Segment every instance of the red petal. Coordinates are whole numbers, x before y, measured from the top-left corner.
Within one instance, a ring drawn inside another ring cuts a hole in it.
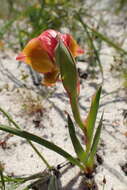
[[[84,54],[84,50],[80,48],[80,47],[73,38],[70,34],[60,34],[60,37],[61,39],[64,43],[69,49],[71,51],[72,51],[71,47],[72,49],[71,45],[72,41],[75,41],[75,44],[72,46],[76,47],[76,48],[75,52],[72,52],[73,55],[73,53],[77,55],[75,56],[81,55],[79,54]]]
[[[77,53],[80,54],[84,54],[85,51],[79,47],[77,50]]]
[[[61,34],[60,37],[61,39],[67,47],[70,47],[71,38],[69,34]]]
[[[16,60],[24,61],[26,56],[22,53],[20,53],[16,58]]]
[[[49,56],[53,58],[54,56],[54,51],[58,41],[57,40],[56,35],[57,37],[58,32],[54,30],[50,29],[51,30],[47,30],[44,32],[38,37],[41,42],[42,48],[46,51],[48,52]]]

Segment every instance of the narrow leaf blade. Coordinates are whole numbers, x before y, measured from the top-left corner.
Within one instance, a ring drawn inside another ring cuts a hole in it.
[[[99,104],[101,92],[102,87],[100,87],[97,91],[92,100],[90,110],[87,117],[85,124],[87,132],[88,142],[88,149],[90,149],[91,144],[93,136],[93,133],[95,125],[97,115],[99,107]]]
[[[98,144],[99,142],[101,132],[103,119],[103,113],[99,122],[99,124],[96,131],[93,141],[92,148],[91,146],[91,151],[89,156],[88,165],[92,166],[94,161],[94,157],[96,153]]]
[[[54,175],[53,174],[50,178],[48,188],[48,190],[59,190],[58,186],[57,177]]]
[[[86,154],[79,141],[75,133],[75,130],[74,125],[69,115],[68,116],[68,126],[69,132],[73,146],[76,153],[79,159],[84,163],[86,159],[84,158],[86,158]]]
[[[44,139],[39,137],[39,136],[34,135],[28,132],[18,129],[14,129],[14,128],[3,125],[0,125],[0,130],[2,130],[13,134],[19,136],[28,140],[30,140],[35,142],[43,146],[44,146],[49,149],[54,151],[59,154],[65,158],[73,164],[79,166],[82,170],[83,168],[83,167],[78,160],[73,157],[68,153],[64,150],[58,146]]]

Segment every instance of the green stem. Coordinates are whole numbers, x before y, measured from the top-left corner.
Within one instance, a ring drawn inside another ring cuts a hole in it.
[[[87,132],[84,124],[82,119],[80,115],[79,106],[77,99],[78,98],[72,95],[70,99],[71,107],[73,115],[74,118],[79,127],[81,128],[85,136],[85,139],[87,143]]]
[[[27,140],[28,142],[34,150],[36,153],[41,159],[45,164],[46,165],[48,169],[52,169],[52,165],[51,167],[48,162],[46,160],[42,155],[41,153],[40,155],[40,153],[36,147],[35,147],[31,141]]]
[[[70,101],[73,114],[74,118],[76,122],[83,131],[84,129],[84,125],[80,115],[79,107],[77,99],[75,96],[71,96]]]
[[[17,124],[11,117],[11,115],[10,117],[8,113],[6,113],[0,106],[0,112],[1,112],[7,117],[8,121],[10,121],[16,128],[20,129],[20,128]]]
[[[3,125],[0,125],[0,130],[2,130],[21,137],[27,139],[29,139],[31,141],[37,142],[36,143],[46,147],[47,148],[53,151],[54,151],[59,154],[65,158],[73,164],[78,166],[82,169],[84,170],[84,167],[77,158],[75,158],[70,154],[63,149],[53,143],[42,138],[38,136],[33,134],[19,129],[15,129],[15,128]]]

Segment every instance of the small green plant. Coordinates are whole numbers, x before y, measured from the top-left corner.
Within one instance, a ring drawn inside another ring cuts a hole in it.
[[[103,113],[95,131],[95,125],[98,111],[101,92],[101,85],[97,91],[94,95],[91,102],[90,110],[87,117],[83,120],[80,115],[78,99],[80,91],[80,87],[78,75],[76,66],[75,57],[78,55],[83,53],[83,51],[76,42],[71,35],[67,34],[62,34],[54,30],[47,30],[40,35],[29,42],[24,49],[17,58],[19,60],[23,60],[32,67],[39,72],[44,73],[44,81],[45,85],[54,85],[57,80],[61,79],[64,88],[68,95],[70,102],[71,110],[72,108],[73,117],[78,126],[81,130],[84,136],[84,146],[82,146],[79,140],[75,131],[75,127],[73,122],[68,112],[67,115],[67,124],[71,140],[77,157],[75,158],[62,148],[56,145],[49,141],[21,129],[1,108],[0,110],[8,119],[15,127],[15,128],[5,125],[0,125],[0,130],[8,132],[26,139],[35,151],[40,157],[46,165],[51,172],[53,167],[49,165],[45,158],[41,155],[33,144],[32,141],[37,143],[61,155],[71,163],[78,166],[85,175],[92,176],[95,166],[94,162],[95,160],[95,156],[100,137],[102,125],[103,117]],[[49,182],[49,189],[57,189],[57,184],[55,175],[50,174],[51,184]]]

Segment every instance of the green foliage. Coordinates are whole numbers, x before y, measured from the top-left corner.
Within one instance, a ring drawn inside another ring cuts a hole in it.
[[[43,146],[44,146],[49,149],[54,151],[64,157],[72,163],[72,164],[77,165],[82,169],[83,169],[83,167],[78,160],[73,157],[68,153],[58,146],[42,138],[39,138],[41,137],[35,135],[19,129],[15,129],[11,127],[4,125],[0,125],[0,130],[2,130],[13,134],[21,137],[26,139],[37,143]]]
[[[120,13],[122,9],[123,11],[123,9],[127,10],[127,1],[125,0],[117,0],[117,2],[116,13]]]
[[[80,128],[81,128],[85,138],[86,144],[85,142],[86,148],[84,151],[77,137],[76,136],[74,126],[72,121],[70,117],[68,115],[68,126],[71,139],[74,149],[80,161],[84,164],[85,168],[85,172],[92,172],[94,167],[94,157],[96,153],[97,149],[98,142],[99,142],[102,124],[103,116],[101,118],[100,122],[96,131],[95,130],[95,124],[99,107],[101,92],[102,87],[99,88],[96,93],[92,98],[90,110],[86,119],[85,122],[81,119],[80,113],[78,107],[78,102],[77,85],[78,77],[77,79],[76,65],[75,61],[71,54],[64,44],[60,39],[57,47],[56,50],[56,61],[59,66],[60,70],[60,73],[63,85],[69,97],[72,111],[73,113],[74,119]],[[71,79],[70,76],[70,72],[71,74]],[[94,134],[95,131],[95,136]]]
[[[56,48],[56,62],[58,66],[60,69],[61,78],[63,82],[63,84],[67,91],[69,95],[69,96],[73,96],[77,97],[78,95],[77,89],[78,81],[78,77],[77,73],[76,64],[74,59],[70,52],[68,51],[66,47],[62,41],[62,40],[59,39],[59,42],[57,47]],[[70,79],[70,73],[73,73],[71,77]]]
[[[102,115],[100,121],[95,133],[93,141],[90,152],[88,159],[86,164],[88,169],[91,171],[93,171],[94,165],[94,158],[97,151],[98,144],[100,139],[101,132],[103,119],[103,113]]]
[[[85,139],[86,143],[86,150],[82,148],[82,147],[75,133],[75,130],[74,125],[70,117],[68,115],[68,126],[71,139],[73,146],[78,158],[79,158],[84,165],[85,166],[85,170],[86,174],[87,172],[89,173],[93,172],[94,166],[94,158],[97,151],[97,149],[100,138],[101,131],[103,118],[103,113],[98,126],[96,130],[95,129],[95,124],[99,107],[99,104],[101,92],[101,86],[97,91],[92,100],[90,110],[87,117],[86,121],[84,124],[84,128],[86,129],[84,132]]]
[[[101,86],[97,91],[95,95],[93,97],[91,103],[90,111],[89,112],[85,122],[85,126],[87,130],[86,130],[87,132],[87,136],[86,134],[87,138],[87,143],[86,147],[87,145],[87,150],[89,151],[91,147],[91,145],[93,138],[94,131],[96,119],[99,107],[99,104],[101,92]]]
[[[4,188],[4,185],[0,186],[1,188],[1,190],[17,190],[17,188],[20,188],[21,190],[21,184],[22,186],[22,190],[26,190],[33,189],[41,184],[44,188],[45,187],[50,190],[52,187],[52,190],[53,190],[54,187],[54,190],[58,190],[58,186],[57,179],[55,172],[59,172],[58,171],[54,169],[52,170],[45,170],[41,172],[31,175],[27,177],[17,177],[5,176],[4,174],[3,178],[4,182],[6,186],[5,186],[6,189],[2,189],[3,188]],[[2,180],[0,180],[0,184],[2,183]],[[34,180],[34,182],[32,182],[30,181]],[[28,184],[29,181],[29,186]]]
[[[1,27],[2,29],[0,33],[0,38],[3,39],[3,38],[6,40],[8,34],[11,35],[16,38],[17,42],[17,46],[19,43],[21,48],[23,47],[26,42],[27,41],[32,38],[37,36],[38,35],[44,30],[51,28],[53,29],[60,30],[62,26],[63,27],[66,27],[66,24],[70,22],[71,19],[72,21],[71,15],[73,8],[74,5],[72,0],[68,1],[64,0],[46,1],[41,0],[35,1],[34,0],[30,2],[29,1],[25,1],[19,0],[20,1],[15,0],[15,1],[8,0],[5,4],[6,8],[6,14],[9,14],[9,18],[7,22],[5,17],[2,18],[6,20],[4,21]],[[16,45],[13,41],[8,41],[8,43],[11,47],[15,47],[13,46]],[[77,0],[75,0],[76,4]],[[12,12],[12,14],[8,13]]]
[[[79,111],[77,99],[78,97],[79,84],[77,72],[75,60],[62,41],[63,40],[59,40],[58,46],[56,48],[56,62],[59,67],[60,71],[60,73],[63,85],[67,92],[70,99],[70,102],[74,118],[75,118],[75,120],[81,129],[83,129],[83,125],[84,126],[81,119]],[[70,73],[72,74],[70,78]]]
[[[50,178],[48,189],[49,190],[58,190],[58,186],[57,179],[55,175],[52,175]]]
[[[73,123],[69,115],[68,116],[68,127],[70,136],[73,146],[78,158],[82,161],[81,162],[85,163],[86,159],[86,153],[80,143],[76,135],[75,128]]]

